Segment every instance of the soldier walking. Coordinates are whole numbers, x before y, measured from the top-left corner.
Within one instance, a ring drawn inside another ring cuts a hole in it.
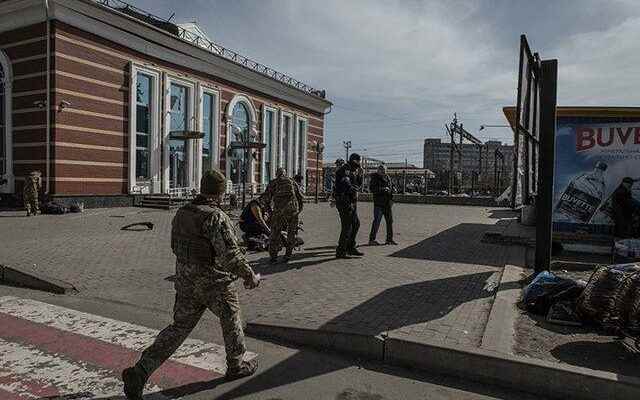
[[[39,207],[39,193],[41,189],[41,185],[40,181],[41,177],[41,173],[38,171],[33,171],[25,180],[23,191],[23,196],[24,206],[27,212],[27,216],[36,215],[40,212]]]
[[[272,263],[276,263],[278,254],[282,248],[282,233],[285,229],[287,233],[286,246],[286,252],[284,258],[285,262],[289,260],[296,244],[296,236],[298,228],[299,219],[299,215],[303,208],[303,198],[298,185],[292,179],[287,177],[283,168],[276,169],[276,178],[270,182],[265,191],[264,196],[271,202],[273,202],[273,214],[270,221],[270,225],[271,233],[269,245],[269,251]]]
[[[356,237],[360,226],[360,222],[357,213],[357,193],[362,185],[363,179],[363,171],[360,165],[361,158],[357,153],[353,153],[346,164],[337,169],[336,173],[334,195],[341,222],[341,231],[336,252],[336,258],[349,258],[350,255],[357,256],[363,256],[364,254],[356,249]]]
[[[253,374],[257,368],[257,362],[242,360],[246,350],[243,333],[238,294],[234,281],[241,277],[246,288],[253,289],[259,285],[259,277],[252,270],[240,250],[231,220],[218,206],[225,191],[225,176],[217,170],[206,171],[201,180],[201,193],[190,203],[180,208],[172,221],[171,244],[176,260],[175,298],[173,323],[160,332],[152,345],[143,352],[136,365],[123,371],[124,390],[128,399],[141,400],[144,386],[151,374],[180,347],[207,309],[213,312],[220,320],[225,346],[227,361],[226,379],[231,380]]]

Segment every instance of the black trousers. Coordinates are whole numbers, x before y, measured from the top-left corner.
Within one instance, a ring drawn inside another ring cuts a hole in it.
[[[337,203],[336,207],[339,213],[341,224],[341,231],[338,244],[336,251],[337,254],[345,254],[349,251],[356,249],[356,237],[360,227],[360,222],[357,213],[357,203]]]
[[[393,225],[392,206],[389,204],[382,206],[374,205],[374,217],[370,233],[369,240],[372,241],[376,240],[377,233],[382,219],[384,216],[386,227],[386,241],[389,242],[393,240]]]

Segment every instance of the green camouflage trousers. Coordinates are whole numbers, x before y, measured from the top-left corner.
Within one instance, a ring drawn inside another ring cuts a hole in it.
[[[225,344],[227,363],[228,368],[239,367],[242,361],[246,350],[240,312],[240,305],[237,290],[233,284],[218,290],[214,290],[206,294],[191,290],[177,289],[175,299],[173,323],[161,331],[156,338],[153,344],[144,351],[137,365],[149,376],[178,349],[199,321],[206,309],[210,310],[219,318]]]
[[[26,190],[23,194],[24,206],[26,210],[28,215],[33,214],[39,213],[38,193],[36,192]]]
[[[271,232],[269,244],[269,251],[271,258],[276,257],[282,248],[282,232],[286,230],[287,234],[286,253],[291,255],[296,243],[296,237],[299,219],[298,218],[298,214],[287,215],[279,214],[274,214],[271,219],[270,224],[270,228]]]

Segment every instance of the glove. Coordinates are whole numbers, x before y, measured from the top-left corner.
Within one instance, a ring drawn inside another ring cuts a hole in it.
[[[261,279],[261,278],[260,274],[256,274],[254,273],[249,279],[245,279],[244,282],[244,287],[247,289],[253,289],[259,286]]]

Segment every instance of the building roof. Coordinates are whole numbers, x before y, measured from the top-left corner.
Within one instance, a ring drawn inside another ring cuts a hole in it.
[[[10,31],[51,20],[72,26],[76,28],[137,52],[142,56],[211,76],[250,91],[268,96],[318,114],[325,114],[333,104],[326,97],[326,93],[285,74],[264,65],[202,37],[194,29],[185,29],[166,19],[160,18],[120,0],[13,0],[0,2],[0,32]],[[133,62],[145,62],[144,59],[134,59]]]
[[[122,13],[139,21],[154,26],[195,46],[206,49],[213,53],[282,83],[302,91],[309,95],[324,99],[326,96],[326,91],[316,89],[283,73],[276,71],[269,67],[250,59],[211,41],[203,31],[194,23],[177,25],[154,15],[147,11],[138,8],[122,0],[81,0],[84,1],[89,1],[117,12]]]
[[[555,108],[557,117],[578,117],[582,116],[587,117],[640,117],[640,107],[618,107],[596,106],[559,106]],[[516,106],[503,106],[503,112],[512,129],[515,130],[515,122]]]

